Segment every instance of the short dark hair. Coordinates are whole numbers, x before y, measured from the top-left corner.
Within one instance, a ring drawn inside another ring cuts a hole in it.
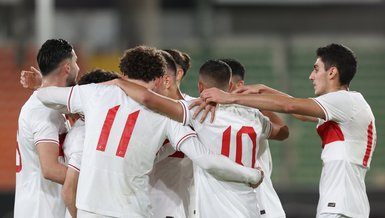
[[[224,62],[229,65],[232,71],[232,76],[238,75],[242,80],[244,80],[245,70],[244,66],[237,60],[230,58],[224,58],[222,59],[218,59]]]
[[[41,72],[43,76],[47,75],[59,66],[59,65],[63,60],[72,58],[73,54],[72,53],[73,48],[66,40],[62,39],[49,39],[42,45],[38,52],[37,57],[37,62]]]
[[[166,68],[166,63],[165,59],[161,53],[155,48],[144,46],[137,46],[126,50],[120,61],[119,67],[122,73],[130,79],[134,79],[141,80],[145,82],[149,82],[164,75]]]
[[[182,68],[183,72],[183,77],[184,77],[189,69],[190,69],[191,65],[191,59],[189,55],[188,54],[175,49],[164,49],[163,51],[167,52],[168,53],[172,56],[176,63],[178,65]]]
[[[213,60],[211,59],[207,61],[200,67],[199,74],[199,75],[204,77],[207,78],[207,82],[211,82],[210,86],[218,88],[223,89],[227,87],[231,79],[232,73],[231,69],[225,62],[218,60]]]
[[[161,50],[161,52],[166,61],[167,67],[166,65],[167,69],[168,70],[172,71],[172,75],[170,76],[173,76],[175,79],[177,68],[175,61],[171,55],[165,51]]]
[[[107,81],[115,79],[120,77],[117,73],[108,71],[101,69],[95,69],[83,75],[78,82],[78,85],[83,85],[93,83],[98,83]]]
[[[316,52],[317,57],[321,58],[325,66],[325,70],[329,69],[333,66],[337,68],[339,73],[339,80],[341,85],[349,85],[355,74],[357,69],[357,59],[352,50],[340,44],[334,44],[334,43],[326,46],[318,48]]]

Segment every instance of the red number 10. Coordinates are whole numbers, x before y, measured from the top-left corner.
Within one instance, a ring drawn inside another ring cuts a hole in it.
[[[116,152],[116,156],[123,157],[125,156],[131,136],[138,117],[140,111],[139,110],[129,114],[129,115],[125,124],[125,126]],[[110,108],[107,114],[106,118],[104,122],[96,149],[103,152],[105,151],[108,139],[110,134],[111,128],[118,110],[119,110],[120,105]]]
[[[243,166],[242,159],[242,136],[243,134],[247,134],[250,138],[252,142],[253,145],[252,150],[252,166],[250,167],[254,168],[255,164],[256,150],[256,133],[253,127],[245,126],[244,126],[237,132],[236,141],[236,157],[235,162]],[[221,154],[225,156],[229,157],[230,149],[231,128],[231,126],[230,126],[223,132],[222,141],[222,147]]]

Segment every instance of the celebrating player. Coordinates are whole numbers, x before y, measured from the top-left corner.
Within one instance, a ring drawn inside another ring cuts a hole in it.
[[[23,106],[19,116],[17,138],[18,145],[16,155],[16,183],[14,217],[45,217],[49,218],[56,217],[64,217],[65,213],[65,207],[62,199],[60,195],[61,185],[64,181],[67,168],[62,164],[63,158],[61,147],[64,137],[67,132],[68,128],[65,117],[58,111],[45,107],[37,98],[37,92],[34,92]],[[60,39],[52,39],[46,41],[41,47],[37,56],[37,61],[43,76],[43,82],[42,87],[57,86],[67,86],[74,85],[79,68],[76,62],[77,58],[76,54],[72,47],[67,41]]]
[[[229,94],[217,89],[211,89],[203,91],[201,96],[206,102],[229,103],[235,103],[255,107],[260,109],[299,115],[301,120],[318,122],[317,131],[322,141],[322,152],[321,157],[323,164],[320,182],[320,196],[317,209],[317,217],[369,217],[370,208],[365,186],[365,176],[370,164],[376,144],[376,134],[375,119],[370,107],[363,97],[359,92],[349,91],[349,85],[356,72],[357,64],[356,57],[350,49],[340,44],[332,44],[318,48],[316,53],[317,57],[312,71],[309,77],[314,87],[316,98],[301,99],[291,97],[283,93],[265,86],[258,85],[242,87],[239,91],[255,94]],[[257,95],[255,93],[263,93]]]
[[[75,86],[71,88],[46,88],[39,91],[38,96],[44,103],[62,109],[66,108],[72,113],[83,112],[86,118],[86,132],[81,169],[79,179],[77,200],[78,216],[96,217],[101,216],[115,216],[148,217],[152,216],[148,192],[148,174],[151,170],[157,152],[167,137],[176,150],[180,150],[201,167],[207,170],[218,178],[255,184],[261,181],[261,172],[258,170],[239,166],[223,156],[214,154],[200,144],[194,131],[156,113],[151,112],[127,96],[119,87],[91,84],[82,86]],[[130,80],[147,88],[157,90],[161,84],[165,69],[165,61],[160,52],[152,48],[140,46],[126,51],[120,62],[120,69]],[[187,116],[186,110],[182,104],[177,103],[179,106],[178,111]]]

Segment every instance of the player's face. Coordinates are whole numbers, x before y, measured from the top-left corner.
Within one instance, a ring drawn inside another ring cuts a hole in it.
[[[71,59],[69,65],[70,63],[70,70],[69,74],[67,78],[67,86],[72,86],[76,84],[76,79],[78,76],[79,71],[79,67],[77,63],[77,56],[74,50],[72,50],[72,55],[73,55]]]
[[[312,71],[309,77],[313,84],[315,95],[318,96],[322,95],[327,93],[327,76],[328,72],[330,69],[327,71],[325,70],[325,66],[321,58],[317,58]]]

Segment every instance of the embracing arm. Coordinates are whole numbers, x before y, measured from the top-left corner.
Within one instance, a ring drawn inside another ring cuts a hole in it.
[[[131,98],[150,109],[165,115],[179,122],[183,122],[184,110],[182,105],[176,101],[172,99],[162,96],[151,91],[142,86],[136,84],[132,82],[121,79],[115,79],[112,83],[118,86]]]
[[[236,163],[223,155],[215,154],[201,144],[197,137],[190,137],[184,141],[182,145],[178,148],[185,154],[197,165],[211,174],[215,177],[222,180],[252,184],[252,187],[256,187],[260,183],[263,178],[263,171],[259,169],[250,168],[244,167]]]
[[[295,114],[323,118],[325,118],[324,112],[320,106],[314,101],[312,99],[296,98],[281,95],[269,94],[262,94],[258,95],[254,94],[233,94],[227,93],[215,88],[205,89],[201,94],[201,97],[207,102],[213,102],[225,104],[238,104],[257,108],[261,110],[266,110],[284,113]]]
[[[68,98],[71,92],[73,87],[55,87],[51,86],[51,87],[40,88],[38,91],[37,96],[40,101],[46,106],[60,111],[64,113],[68,113],[67,106],[68,102]]]
[[[278,140],[285,140],[289,135],[289,129],[288,127],[280,117],[276,114],[273,112],[264,110],[260,112],[269,118],[272,126],[272,131],[271,131],[269,139]]]

